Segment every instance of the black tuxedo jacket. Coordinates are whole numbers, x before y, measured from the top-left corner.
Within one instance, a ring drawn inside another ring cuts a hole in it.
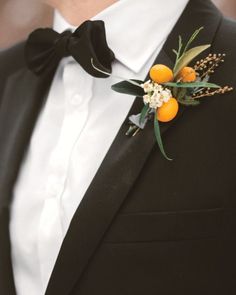
[[[161,124],[161,131],[166,150],[175,160],[170,162],[164,159],[155,142],[152,123],[132,139],[124,135],[127,129],[127,119],[122,125],[118,134],[76,212],[64,241],[45,295],[177,295],[224,295],[236,294],[236,143],[236,93],[234,91],[225,95],[202,99],[202,104],[197,107],[182,107],[176,119],[169,123]],[[52,78],[48,76],[35,77],[25,66],[23,54],[24,43],[0,54],[0,236],[0,295],[15,295],[8,225],[12,191],[36,120],[48,91]],[[155,63],[163,63],[172,66],[174,61],[172,49],[177,47],[179,33],[186,39],[197,27],[206,27],[194,45],[212,44],[210,52],[227,53],[225,62],[213,77],[216,84],[236,86],[236,24],[224,18],[209,0],[191,0],[169,37]],[[129,113],[138,113],[142,104],[141,99],[136,99]]]

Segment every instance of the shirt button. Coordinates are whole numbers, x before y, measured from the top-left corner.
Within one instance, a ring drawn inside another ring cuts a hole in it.
[[[72,96],[69,101],[71,105],[75,106],[80,105],[83,101],[83,99],[81,95],[77,94],[76,94]]]

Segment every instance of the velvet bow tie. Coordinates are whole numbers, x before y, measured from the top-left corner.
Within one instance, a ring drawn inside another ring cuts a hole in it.
[[[91,62],[92,59],[94,65],[99,69],[105,72],[111,73],[112,69],[112,63],[116,57],[107,44],[105,30],[105,26],[103,21],[85,21],[76,29],[74,33],[70,31],[66,31],[60,34],[49,28],[42,29],[38,29],[31,33],[26,43],[25,50],[26,63],[31,71],[38,75],[48,71],[49,72],[56,69],[60,60],[64,57],[72,56],[82,67],[86,72],[95,77],[102,78],[108,77],[109,76],[94,69]]]

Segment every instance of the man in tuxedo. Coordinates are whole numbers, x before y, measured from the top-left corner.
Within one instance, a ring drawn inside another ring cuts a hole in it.
[[[224,18],[210,0],[164,0],[80,1],[49,1],[56,9],[53,29],[60,34],[69,29],[73,31],[87,19],[101,20],[105,22],[107,44],[113,53],[112,72],[114,76],[104,79],[97,78],[89,74],[82,61],[78,63],[66,53],[53,71],[34,74],[27,61],[27,40],[0,54],[0,288],[2,295],[140,295],[147,294],[230,295],[236,293],[236,232],[236,189],[235,180],[236,154],[236,103],[235,90],[223,96],[203,98],[199,107],[181,107],[177,116],[173,121],[160,125],[166,151],[175,159],[169,162],[161,154],[155,141],[152,124],[148,124],[145,129],[132,138],[126,136],[129,115],[138,113],[142,105],[142,99],[113,92],[109,87],[118,81],[115,76],[130,78],[145,79],[151,66],[158,63],[173,66],[174,60],[173,48],[177,48],[179,34],[186,41],[196,28],[205,26],[194,45],[211,44],[210,53],[226,53],[225,62],[213,77],[215,84],[236,86],[236,24]],[[63,41],[68,32],[61,35]],[[49,31],[54,36],[60,36],[54,32]]]

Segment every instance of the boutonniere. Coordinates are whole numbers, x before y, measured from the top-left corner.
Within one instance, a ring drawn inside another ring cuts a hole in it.
[[[138,114],[134,114],[129,117],[130,126],[126,134],[129,136],[135,136],[139,131],[144,129],[148,121],[153,121],[154,132],[156,140],[161,152],[166,159],[171,160],[166,154],[164,148],[161,135],[159,122],[168,122],[174,119],[178,112],[180,104],[187,106],[196,106],[200,104],[201,98],[225,93],[233,90],[233,88],[228,86],[220,86],[209,82],[210,78],[214,73],[220,64],[224,62],[225,54],[210,54],[204,58],[195,62],[196,63],[190,66],[193,60],[212,45],[202,45],[192,48],[190,46],[203,28],[196,30],[184,46],[181,35],[179,38],[179,45],[177,50],[173,49],[173,54],[176,54],[175,65],[172,69],[165,65],[159,64],[153,65],[149,72],[150,80],[144,81],[130,79],[126,79],[116,84],[112,85],[112,89],[117,92],[139,97],[143,100],[143,107]]]

